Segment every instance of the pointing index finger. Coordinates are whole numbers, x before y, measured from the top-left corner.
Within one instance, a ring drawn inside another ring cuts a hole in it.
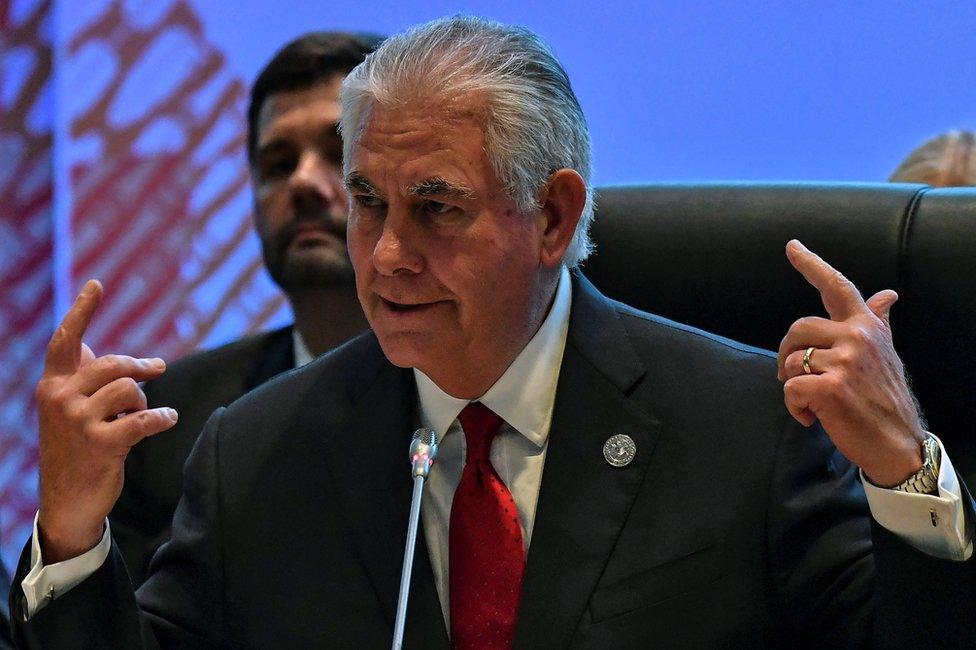
[[[823,304],[832,320],[844,320],[866,309],[865,303],[856,286],[842,274],[794,238],[787,244],[786,254],[791,264],[820,293]]]
[[[82,352],[82,339],[94,313],[100,303],[102,295],[102,286],[98,280],[88,280],[54,333],[48,345],[45,361],[45,372],[52,372],[60,374],[72,372],[78,368]]]

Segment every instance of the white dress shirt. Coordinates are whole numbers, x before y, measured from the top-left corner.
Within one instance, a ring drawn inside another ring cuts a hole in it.
[[[491,447],[490,460],[499,476],[511,492],[517,507],[526,552],[530,544],[553,410],[557,383],[568,330],[572,291],[569,272],[563,267],[552,306],[539,330],[505,372],[485,394],[477,399],[501,417],[504,422]],[[456,417],[470,401],[449,396],[423,373],[415,369],[422,425],[443,434],[436,461],[429,475],[422,510],[424,532],[444,619],[449,631],[449,526],[452,501],[465,462],[466,440]]]
[[[506,421],[495,440],[490,453],[491,462],[511,492],[517,506],[526,549],[530,544],[561,362],[567,338],[571,300],[571,284],[568,271],[563,268],[552,307],[540,329],[498,381],[479,399]],[[938,495],[918,495],[879,488],[862,479],[872,516],[884,527],[923,552],[942,559],[965,560],[973,554],[972,532],[966,530],[963,496],[948,456],[943,448]],[[468,402],[449,396],[421,372],[415,370],[422,424],[443,434],[437,461],[429,477],[422,513],[425,538],[444,617],[449,629],[448,538],[451,502],[464,465],[465,440],[456,417]],[[95,548],[76,558],[45,566],[41,560],[36,518],[31,550],[31,570],[21,583],[27,602],[28,617],[100,568],[112,545],[108,522],[102,540]]]
[[[297,368],[301,367],[312,361],[314,357],[306,344],[297,327],[293,327],[292,331],[294,367]]]

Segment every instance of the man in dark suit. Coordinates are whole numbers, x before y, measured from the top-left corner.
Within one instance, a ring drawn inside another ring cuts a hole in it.
[[[18,571],[19,639],[41,645],[78,640],[105,647],[384,647],[389,646],[410,496],[406,451],[413,428],[420,423],[445,435],[427,489],[406,637],[408,647],[713,647],[971,644],[973,640],[972,504],[946,456],[933,457],[903,380],[888,355],[885,315],[890,294],[865,301],[822,261],[792,242],[787,255],[830,304],[833,325],[792,332],[782,358],[789,408],[804,425],[817,416],[830,426],[805,430],[784,410],[773,355],[640,312],[604,298],[573,268],[589,253],[590,171],[586,125],[565,73],[543,42],[526,31],[456,16],[392,38],[345,80],[343,95],[344,178],[352,196],[347,238],[359,296],[373,330],[256,390],[211,417],[191,456],[170,542],[159,551],[136,598],[104,519],[122,484],[120,455],[129,443],[172,426],[174,412],[148,408],[130,381],[159,375],[164,367],[154,359],[95,358],[80,341],[101,297],[100,285],[90,281],[52,339],[38,396],[42,418],[42,501],[36,533]],[[842,388],[864,373],[886,398],[868,403]],[[848,350],[847,333],[854,327],[873,334]],[[859,355],[846,379],[834,371]]]
[[[218,407],[224,406],[281,372],[299,366],[363,331],[367,325],[356,296],[353,274],[345,246],[345,225],[348,200],[341,176],[341,142],[336,130],[339,113],[338,92],[342,78],[381,42],[379,36],[338,32],[311,32],[285,45],[261,72],[252,88],[248,119],[248,146],[255,201],[255,220],[269,274],[286,294],[295,315],[295,325],[248,337],[173,363],[165,375],[143,387],[150,406],[173,406],[180,414],[180,422],[164,437],[148,439],[135,446],[126,459],[126,485],[110,517],[115,541],[121,549],[135,586],[143,582],[150,558],[170,534],[170,522],[181,492],[183,465],[208,416]]]

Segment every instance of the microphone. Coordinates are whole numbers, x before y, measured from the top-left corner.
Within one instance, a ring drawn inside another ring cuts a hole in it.
[[[419,428],[414,432],[409,451],[411,466],[411,474],[414,484],[408,524],[408,529],[399,592],[392,649],[397,650],[402,649],[406,612],[412,569],[424,482],[436,458],[438,449],[436,432],[427,428]]]

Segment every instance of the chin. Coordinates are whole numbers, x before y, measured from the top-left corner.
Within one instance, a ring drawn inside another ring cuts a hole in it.
[[[337,259],[333,256],[309,256],[304,259],[296,257],[289,258],[276,279],[282,288],[293,289],[323,289],[354,285],[354,276],[353,271],[347,260]]]
[[[397,367],[406,368],[423,367],[430,359],[430,353],[435,344],[424,336],[416,333],[382,333],[374,328],[381,347],[387,359]]]

